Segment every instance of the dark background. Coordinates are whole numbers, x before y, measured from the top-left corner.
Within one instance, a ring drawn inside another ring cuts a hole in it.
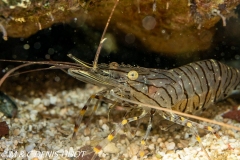
[[[85,25],[76,27],[74,19],[71,24],[54,24],[51,28],[42,30],[28,38],[9,38],[7,42],[0,38],[0,59],[6,59],[27,60],[31,61],[48,60],[44,57],[50,53],[51,60],[66,61],[70,61],[66,55],[70,52],[81,60],[91,63],[93,61],[97,47],[99,43],[103,29],[97,30],[92,29]],[[101,52],[99,62],[109,63],[114,61],[120,63],[143,66],[141,67],[169,68],[185,64],[193,61],[212,58],[223,61],[231,61],[240,60],[239,45],[240,47],[240,34],[239,30],[240,26],[239,18],[234,18],[232,17],[227,20],[227,27],[222,27],[222,20],[215,26],[216,32],[212,42],[211,48],[205,51],[190,53],[179,54],[175,56],[167,56],[167,53],[156,53],[152,52],[147,48],[143,49],[139,49],[137,43],[128,44],[126,43],[119,43],[123,41],[118,41],[125,38],[125,34],[113,32],[112,34],[114,35],[117,41],[118,49],[118,53],[113,53],[107,54],[103,49]],[[29,43],[30,48],[26,50],[23,46]],[[238,16],[240,12],[240,6],[235,11]],[[53,48],[54,53],[50,52]]]
[[[53,61],[65,61],[74,62],[66,56],[68,53],[72,53],[73,55],[86,62],[92,63],[100,40],[103,29],[96,30],[89,27],[84,24],[81,26],[77,26],[74,20],[69,24],[55,24],[50,28],[42,30],[28,38],[12,38],[10,36],[7,42],[0,38],[0,59],[6,59],[34,61],[49,61],[48,56]],[[199,52],[179,54],[175,56],[170,56],[166,53],[156,53],[152,52],[146,48],[138,47],[137,39],[133,44],[122,43],[126,34],[118,32],[110,33],[116,37],[118,48],[117,53],[111,53],[109,54],[103,49],[100,54],[99,63],[106,63],[115,62],[152,68],[160,68],[165,69],[177,67],[191,62],[211,58],[222,61],[228,65],[240,68],[240,54],[239,50],[240,46],[240,31],[239,33],[240,23],[239,18],[232,18],[227,19],[227,26],[223,28],[221,20],[215,27],[216,31],[211,46],[208,50]],[[65,76],[71,78],[59,70],[58,71],[46,72],[38,72],[37,75],[33,75],[27,80],[32,82],[30,83],[26,83],[26,76],[24,75],[20,81],[17,77],[13,78],[8,78],[6,83],[2,88],[2,90],[9,90],[9,84],[16,87],[20,84],[27,84],[38,85],[43,82],[45,83],[47,78],[54,79],[57,76]],[[9,69],[19,65],[19,63],[5,62],[0,61],[0,76],[4,76],[6,67]],[[70,86],[73,87],[80,84],[72,85],[68,83],[61,89],[65,89]],[[239,5],[235,11],[239,17],[240,9]],[[24,69],[27,70],[36,69],[33,65]],[[43,78],[37,78],[40,73],[44,74]],[[31,46],[28,50],[23,48],[27,45]],[[52,80],[53,83],[57,81]],[[20,70],[21,73],[24,70]]]

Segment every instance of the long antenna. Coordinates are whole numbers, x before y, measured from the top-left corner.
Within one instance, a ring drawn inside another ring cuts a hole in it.
[[[120,0],[116,0],[114,7],[113,7],[107,22],[102,35],[99,45],[97,51],[95,55],[95,58],[93,62],[93,70],[96,70],[97,69],[97,65],[99,56],[102,46],[103,42],[107,39],[105,38],[104,37],[109,24],[114,11],[119,1]]]

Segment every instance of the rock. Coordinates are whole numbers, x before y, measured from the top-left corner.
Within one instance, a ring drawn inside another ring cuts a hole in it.
[[[106,147],[104,147],[103,151],[106,153],[118,153],[119,151],[119,150],[114,143],[109,143],[109,145],[108,143]]]

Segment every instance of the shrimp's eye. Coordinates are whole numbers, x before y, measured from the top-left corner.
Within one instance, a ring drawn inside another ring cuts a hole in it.
[[[128,75],[127,75],[130,80],[136,80],[138,77],[138,72],[133,70],[133,71],[128,72]]]

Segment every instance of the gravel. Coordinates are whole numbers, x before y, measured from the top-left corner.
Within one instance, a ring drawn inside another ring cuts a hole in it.
[[[0,157],[4,157],[12,160],[11,153],[18,153],[14,159],[27,159],[32,160],[39,159],[70,159],[70,157],[79,156],[75,153],[79,152],[82,155],[87,153],[83,146],[95,146],[115,128],[117,122],[120,122],[125,112],[117,109],[112,109],[108,120],[108,111],[105,104],[100,107],[89,125],[87,127],[88,119],[87,115],[80,127],[80,130],[75,140],[71,140],[75,119],[79,111],[84,105],[88,98],[93,94],[102,89],[98,87],[90,85],[86,85],[86,87],[60,91],[56,93],[51,92],[51,90],[39,97],[29,97],[26,100],[14,99],[18,105],[19,111],[17,118],[13,119],[7,118],[0,112],[1,121],[6,121],[10,129],[10,135],[0,138]],[[190,160],[195,159],[203,160],[208,159],[196,141],[192,133],[187,128],[170,131],[160,131],[157,117],[154,117],[154,123],[153,128],[143,149],[145,153],[144,159],[154,160],[161,159],[165,160],[178,159]],[[148,117],[144,122],[144,119],[139,127],[137,123],[132,123],[119,131],[115,139],[104,148],[99,155],[100,159],[128,159],[135,160],[139,159],[139,153],[142,149],[140,142],[145,133]],[[213,134],[201,134],[202,143],[212,159],[221,160],[240,160],[240,132],[233,130],[214,126],[222,137],[218,140]],[[216,115],[213,119],[240,127],[240,124],[228,119],[223,119],[220,115]],[[43,154],[50,151],[53,155]],[[87,160],[87,158],[78,158],[80,159]],[[207,123],[201,123],[207,125]]]

